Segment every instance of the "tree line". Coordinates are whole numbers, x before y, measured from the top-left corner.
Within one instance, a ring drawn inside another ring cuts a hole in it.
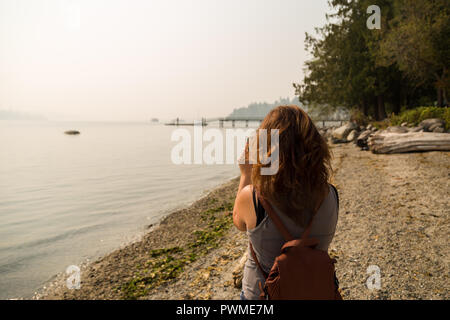
[[[367,8],[373,4],[373,0],[332,0],[328,2],[333,13],[327,15],[327,23],[321,28],[316,28],[316,35],[306,34],[305,46],[312,57],[305,65],[305,75],[302,82],[293,84],[300,102],[311,107],[317,106],[330,109],[341,107],[358,111],[368,117],[378,120],[382,120],[392,113],[397,114],[404,109],[409,109],[424,105],[436,105],[442,107],[448,105],[447,92],[450,85],[449,69],[450,59],[450,0],[377,0],[376,5],[381,9],[379,29],[369,29],[366,22],[370,17]]]
[[[235,108],[229,117],[239,117],[254,116],[252,117],[259,116],[264,117],[271,110],[276,107],[280,105],[287,105],[294,104],[300,106],[302,106],[295,97],[291,99],[288,97],[284,98],[280,97],[279,99],[272,103],[264,102],[251,102],[248,106],[239,108]]]

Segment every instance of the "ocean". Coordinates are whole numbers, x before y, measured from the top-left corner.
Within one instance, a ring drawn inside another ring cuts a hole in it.
[[[29,298],[40,288],[71,265],[78,265],[90,259],[95,259],[125,244],[137,239],[153,224],[172,211],[190,204],[213,188],[238,175],[239,171],[237,164],[209,165],[175,165],[171,159],[171,151],[176,142],[171,141],[171,133],[178,128],[146,123],[56,122],[46,121],[5,121],[0,121],[0,299]],[[65,135],[66,130],[79,130],[81,135]]]

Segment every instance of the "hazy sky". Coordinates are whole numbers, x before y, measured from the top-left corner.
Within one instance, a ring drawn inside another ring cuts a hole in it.
[[[304,49],[304,34],[325,23],[325,14],[328,9],[326,0],[51,0],[0,0],[0,108],[44,114],[49,117],[79,120],[147,120],[153,117],[163,118],[213,116],[226,115],[234,109],[255,101],[272,102],[280,97],[294,97],[292,83],[301,80],[303,64],[308,57]]]

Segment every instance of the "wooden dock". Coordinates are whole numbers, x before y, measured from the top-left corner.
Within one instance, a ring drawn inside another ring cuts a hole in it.
[[[261,123],[265,117],[252,117],[225,117],[207,118],[203,118],[200,120],[192,122],[184,122],[178,118],[171,122],[164,124],[170,126],[192,126],[197,125],[206,126],[214,122],[218,122],[220,128],[224,128],[224,123],[231,122],[231,127],[234,128],[236,127],[236,123],[244,123],[247,128],[250,122],[257,122]],[[317,124],[321,124],[321,127],[325,127],[327,123],[339,123],[339,127],[340,126],[349,120],[341,119],[336,120],[332,119],[320,119],[316,120],[312,120]]]

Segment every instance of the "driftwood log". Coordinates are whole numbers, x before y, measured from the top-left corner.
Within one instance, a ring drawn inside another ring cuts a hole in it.
[[[246,251],[239,261],[238,263],[233,270],[232,274],[233,276],[233,280],[235,288],[241,288],[242,286],[243,271],[245,263],[247,260],[248,256],[248,252]]]
[[[373,153],[380,154],[402,153],[420,151],[450,151],[450,134],[444,133],[415,132],[401,133],[388,132],[384,131],[373,135],[368,139],[368,144],[369,148]]]

